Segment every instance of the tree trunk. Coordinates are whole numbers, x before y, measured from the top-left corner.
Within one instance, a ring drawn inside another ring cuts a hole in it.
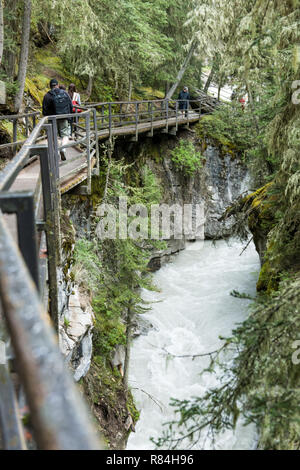
[[[258,136],[259,132],[259,126],[257,117],[255,114],[255,107],[252,93],[251,88],[247,80],[246,82],[246,87],[248,95],[249,101],[250,106],[254,123],[256,128],[257,134]]]
[[[91,76],[89,76],[88,81],[88,83],[87,87],[86,92],[88,96],[86,97],[89,99],[92,93],[93,85],[93,77]]]
[[[133,83],[132,78],[131,80],[131,76],[129,76],[129,84],[128,97],[128,101],[131,101],[132,99]]]
[[[198,79],[197,81],[198,85],[197,85],[200,90],[202,89],[202,62],[201,62],[199,67],[198,70]]]
[[[3,0],[0,0],[0,66],[2,63],[3,51],[4,35],[4,31],[3,14]]]
[[[207,80],[204,87],[204,93],[207,93],[210,85],[211,85],[212,80],[214,76],[215,70],[215,62],[213,62],[211,70]]]
[[[3,57],[3,65],[5,69],[7,75],[10,79],[14,80],[15,75],[16,55],[13,51],[8,50],[4,50]],[[10,29],[12,31],[17,31],[17,21],[16,23],[17,14],[16,10],[17,0],[11,0],[9,8],[12,19],[9,20],[6,27]]]
[[[165,95],[166,97],[170,88],[170,84],[167,80],[167,82],[165,82]]]
[[[224,79],[223,75],[221,75],[218,87],[218,99],[220,102],[220,95],[223,84],[223,79]]]
[[[186,70],[197,46],[197,41],[193,40],[187,55],[177,75],[176,79],[174,83],[168,92],[165,97],[167,99],[171,99],[175,91],[183,77]]]
[[[132,321],[133,313],[132,309],[128,306],[127,313],[127,317],[126,321],[127,325],[126,332],[126,348],[124,364],[124,368],[123,383],[125,391],[126,399],[128,396],[128,384],[129,368],[130,356],[132,329]]]
[[[29,48],[30,27],[31,17],[31,0],[24,0],[24,9],[22,30],[22,34],[20,55],[19,64],[18,77],[19,89],[16,95],[14,105],[16,114],[18,113],[22,104],[27,68]]]

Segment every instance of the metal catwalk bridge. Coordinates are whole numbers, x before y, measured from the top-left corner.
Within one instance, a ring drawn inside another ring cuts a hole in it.
[[[55,339],[55,332],[58,328],[58,288],[57,269],[61,261],[60,234],[60,195],[78,186],[81,193],[90,194],[92,175],[100,175],[99,142],[123,135],[136,142],[141,134],[151,137],[157,132],[176,134],[178,128],[200,120],[201,102],[190,102],[193,108],[188,110],[185,116],[179,109],[179,102],[170,100],[94,103],[78,108],[76,114],[61,116],[72,120],[74,139],[62,148],[57,133],[57,116],[41,118],[38,112],[9,116],[0,116],[0,120],[9,120],[13,126],[13,142],[0,146],[0,152],[5,148],[12,148],[15,155],[0,174],[0,448],[22,449],[26,446],[20,421],[20,415],[11,376],[12,369],[16,368],[30,411],[35,440],[39,449],[97,449],[104,448],[96,437],[89,417],[70,375],[66,370]],[[18,129],[21,125],[25,129],[26,141],[18,141]],[[59,154],[62,149],[66,149],[66,161],[59,162]],[[13,365],[4,357],[7,350]],[[39,257],[40,252],[46,252],[47,256]],[[47,312],[53,321],[51,326]]]

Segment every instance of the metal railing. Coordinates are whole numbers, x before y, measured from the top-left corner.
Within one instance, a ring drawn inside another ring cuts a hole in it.
[[[26,112],[22,114],[14,115],[0,115],[0,121],[6,121],[12,124],[12,142],[5,143],[0,145],[0,150],[6,148],[11,148],[13,153],[15,153],[17,148],[24,144],[30,133],[35,127],[38,119],[40,116],[40,111],[35,111],[33,112]],[[24,133],[25,138],[18,140],[18,126],[22,128],[22,136]]]
[[[60,263],[60,233],[59,216],[60,204],[59,151],[63,148],[58,144],[57,133],[57,116],[44,117],[36,125],[18,153],[7,165],[0,175],[0,308],[7,333],[13,347],[13,356],[17,372],[25,392],[37,446],[41,449],[98,449],[103,447],[96,436],[86,409],[69,373],[66,369],[53,332],[58,329],[58,297],[57,268]],[[7,364],[0,361],[0,440],[6,449],[24,448],[25,442],[22,433],[18,407]],[[97,113],[91,109],[82,111],[78,122],[87,132],[75,142],[71,142],[64,147],[81,147],[80,157],[82,167],[87,168],[87,179],[91,179],[92,159],[97,159],[97,124],[93,119]],[[12,188],[18,176],[33,156],[39,160],[39,173],[35,187],[28,191],[24,191],[20,188]],[[48,277],[49,303],[49,310],[54,326],[53,330],[42,305],[46,281]],[[15,214],[17,223],[17,242],[8,227],[4,214]],[[38,255],[45,237],[48,263],[41,267]],[[58,117],[71,119],[74,115],[67,115]]]
[[[176,100],[162,99],[160,100],[126,101],[118,102],[105,102],[86,104],[87,107],[91,106],[97,111],[96,115],[99,137],[103,136],[108,137],[122,133],[122,128],[131,129],[137,140],[139,132],[144,132],[144,127],[152,135],[155,128],[162,127],[167,131],[172,125],[177,133],[179,124],[189,124],[189,122],[198,120],[201,114],[201,100]],[[186,109],[181,110],[182,104],[186,104]]]

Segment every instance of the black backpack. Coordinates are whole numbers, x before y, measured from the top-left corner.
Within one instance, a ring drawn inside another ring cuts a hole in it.
[[[70,114],[71,112],[71,102],[69,96],[65,91],[58,88],[56,88],[51,91],[51,93],[53,97],[55,112],[56,115]]]

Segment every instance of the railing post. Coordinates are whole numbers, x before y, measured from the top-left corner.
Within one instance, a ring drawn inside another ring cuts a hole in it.
[[[86,140],[87,160],[87,188],[88,194],[91,194],[91,146],[90,137],[91,139],[90,124],[90,114],[88,113],[85,118],[86,120]]]
[[[153,137],[153,101],[151,101],[151,134]]]
[[[42,148],[37,151],[40,156],[42,184],[44,209],[44,215],[46,230],[46,238],[48,258],[49,295],[50,305],[50,314],[56,331],[58,331],[59,314],[58,307],[58,289],[57,266],[59,265],[60,251],[60,234],[59,225],[60,217],[59,190],[55,173],[55,157],[52,142],[52,130],[50,125],[45,125],[48,138],[48,147]]]
[[[167,98],[166,103],[166,132],[168,132],[168,127],[169,111],[169,101]]]
[[[178,130],[178,100],[176,100],[176,107],[175,105],[176,111],[176,133]]]
[[[51,121],[52,131],[53,132],[47,132],[48,140],[48,146],[49,144],[49,139],[52,140],[52,144],[54,156],[55,164],[55,174],[57,179],[59,179],[59,163],[60,157],[58,147],[59,149],[58,142],[58,141],[57,121],[55,117],[52,118],[48,120]]]
[[[20,419],[20,412],[18,406],[14,388],[7,366],[7,365],[0,363],[0,397],[1,395],[0,404],[0,423],[2,438],[2,448],[6,450],[25,450],[26,446]]]
[[[13,118],[13,143],[16,143],[17,141],[17,130],[18,120],[17,118]],[[13,152],[15,152],[16,148],[16,146],[13,146]]]
[[[135,105],[135,125],[136,127],[135,132],[135,136],[137,142],[138,140],[138,130],[139,114],[139,103],[136,102]]]
[[[112,106],[110,102],[109,104],[109,136],[110,140],[112,136]]]
[[[24,201],[24,205],[22,209],[18,211],[17,215],[17,219],[18,237],[20,249],[23,255],[25,261],[27,265],[38,290],[40,291],[39,278],[39,270],[37,254],[37,245],[35,220],[34,199],[34,195],[28,195]]]
[[[0,194],[0,207],[3,212],[10,214],[16,214],[17,218],[18,245],[31,276],[36,285],[37,290],[40,290],[39,281],[39,269],[37,255],[37,245],[35,221],[34,196],[34,192],[11,192],[7,191]]]
[[[95,142],[96,158],[96,165],[98,177],[100,174],[100,166],[99,147],[98,136],[97,119],[97,115],[96,110],[94,107],[92,110],[93,115],[94,129]]]

